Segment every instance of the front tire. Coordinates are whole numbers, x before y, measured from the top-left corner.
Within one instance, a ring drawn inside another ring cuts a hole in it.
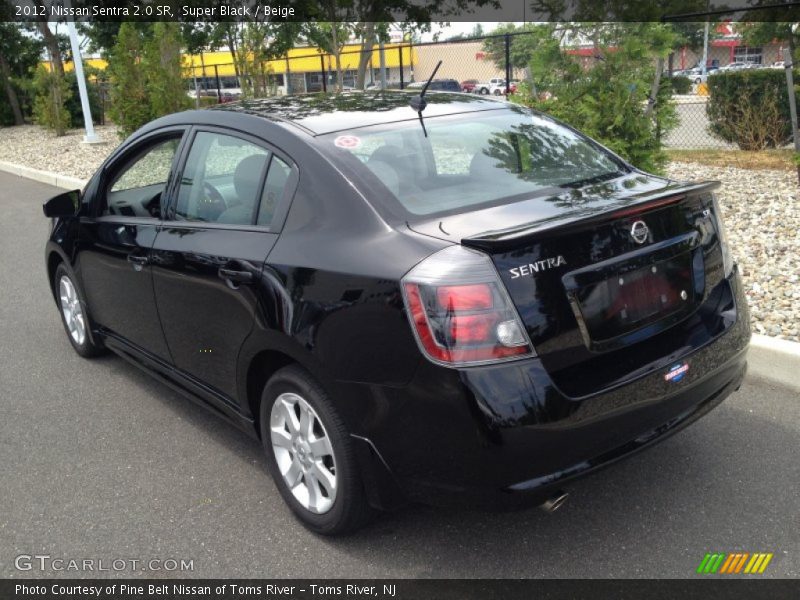
[[[62,262],[56,269],[54,277],[54,289],[59,307],[62,322],[70,342],[76,352],[84,358],[91,358],[102,354],[106,351],[103,346],[95,342],[92,338],[90,330],[91,321],[85,301],[81,297],[79,290],[72,276]]]
[[[276,372],[268,382],[262,394],[259,416],[263,443],[270,471],[280,494],[299,520],[309,529],[322,535],[339,535],[353,532],[365,524],[372,512],[367,502],[349,433],[325,391],[306,371],[297,365],[291,365]]]

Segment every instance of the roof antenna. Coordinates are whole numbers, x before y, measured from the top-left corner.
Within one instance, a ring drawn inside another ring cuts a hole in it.
[[[428,80],[423,87],[419,95],[413,96],[410,100],[410,106],[417,111],[423,130],[425,137],[427,137],[427,132],[423,120],[422,113],[427,105],[424,97],[429,86],[442,63],[441,59],[437,64]]]

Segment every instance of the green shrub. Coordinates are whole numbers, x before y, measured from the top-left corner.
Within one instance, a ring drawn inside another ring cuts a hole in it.
[[[692,81],[689,77],[682,75],[673,76],[670,80],[674,94],[687,94],[691,91],[692,85]]]
[[[653,74],[652,70],[626,70],[621,54],[611,57],[620,63],[608,66],[604,63],[582,74],[580,78],[564,84],[551,85],[546,94],[540,91],[535,96],[528,85],[523,84],[511,99],[546,113],[568,124],[603,144],[636,166],[646,171],[657,173],[662,172],[668,158],[662,144],[663,137],[676,123],[675,108],[671,101],[672,88],[668,78],[662,78],[653,114],[648,116],[645,111]]]
[[[75,128],[82,128],[84,125],[83,113],[76,73],[74,71],[66,73],[65,77],[67,86],[71,93],[64,104],[69,114],[69,126]],[[93,122],[99,124],[101,113],[101,106],[99,94],[97,86],[90,81],[87,73],[87,78],[86,82],[88,99]]]
[[[199,96],[199,102],[200,108],[204,108],[217,105],[219,102],[217,96]]]
[[[110,94],[111,106],[108,113],[125,137],[151,120],[161,116],[186,109],[191,103],[184,86],[180,52],[181,46],[180,29],[176,23],[155,23],[152,28],[152,35],[146,35],[131,22],[125,22],[120,27],[116,43],[109,56]]]
[[[785,71],[776,69],[757,69],[714,74],[708,78],[710,96],[707,108],[711,132],[725,141],[735,143],[743,150],[757,150],[780,147],[788,143],[791,137],[791,124]]]
[[[60,77],[56,74],[47,70],[43,65],[37,69],[34,81],[35,97],[33,111],[35,121],[41,126],[54,131],[59,136],[63,135],[71,123],[70,114],[66,106],[72,94],[65,78]]]
[[[152,119],[152,114],[145,73],[141,64],[144,42],[142,35],[133,22],[123,22],[119,30],[116,43],[109,55],[108,70],[111,79],[109,115],[119,129],[121,134],[126,137]]]
[[[146,87],[154,118],[185,110],[190,107],[190,100],[186,93],[184,84],[180,53],[181,47],[180,29],[178,23],[158,22],[153,25],[153,37],[145,44],[143,64],[147,80]]]

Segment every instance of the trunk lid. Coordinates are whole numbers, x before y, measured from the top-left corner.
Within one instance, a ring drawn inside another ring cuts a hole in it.
[[[722,258],[716,233],[712,195],[716,182],[684,184],[636,173],[609,182],[564,190],[520,202],[409,224],[416,231],[485,251],[492,259],[546,369],[564,393],[576,397],[592,394],[635,376],[646,365],[682,346],[678,337],[667,343],[669,328],[690,318],[705,301],[711,289],[723,278]]]

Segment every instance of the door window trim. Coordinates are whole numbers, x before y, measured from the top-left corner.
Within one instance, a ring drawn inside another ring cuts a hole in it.
[[[214,229],[279,233],[282,229],[299,181],[299,170],[296,162],[280,149],[261,138],[234,128],[202,124],[191,126],[185,136],[182,146],[176,156],[180,154],[178,166],[174,173],[168,195],[169,203],[164,210],[162,222],[165,227],[175,227],[199,229]],[[179,188],[190,152],[197,135],[202,132],[224,135],[238,138],[262,148],[269,153],[268,163],[259,186],[259,196],[253,221],[257,219],[258,210],[263,199],[263,191],[272,162],[273,156],[277,156],[292,169],[276,207],[272,220],[269,225],[244,224],[213,223],[202,221],[179,220],[175,218]]]
[[[143,135],[132,142],[126,147],[115,153],[106,164],[102,166],[100,180],[90,206],[90,214],[93,219],[111,223],[118,222],[123,223],[132,222],[146,224],[163,222],[165,212],[170,203],[170,194],[183,150],[186,144],[187,136],[190,127],[182,125],[161,128]],[[136,158],[138,153],[149,146],[153,148],[160,138],[167,139],[172,137],[180,133],[179,143],[172,160],[172,164],[160,200],[161,218],[102,214],[102,205],[109,188],[115,181],[120,169],[129,166],[132,159]]]

